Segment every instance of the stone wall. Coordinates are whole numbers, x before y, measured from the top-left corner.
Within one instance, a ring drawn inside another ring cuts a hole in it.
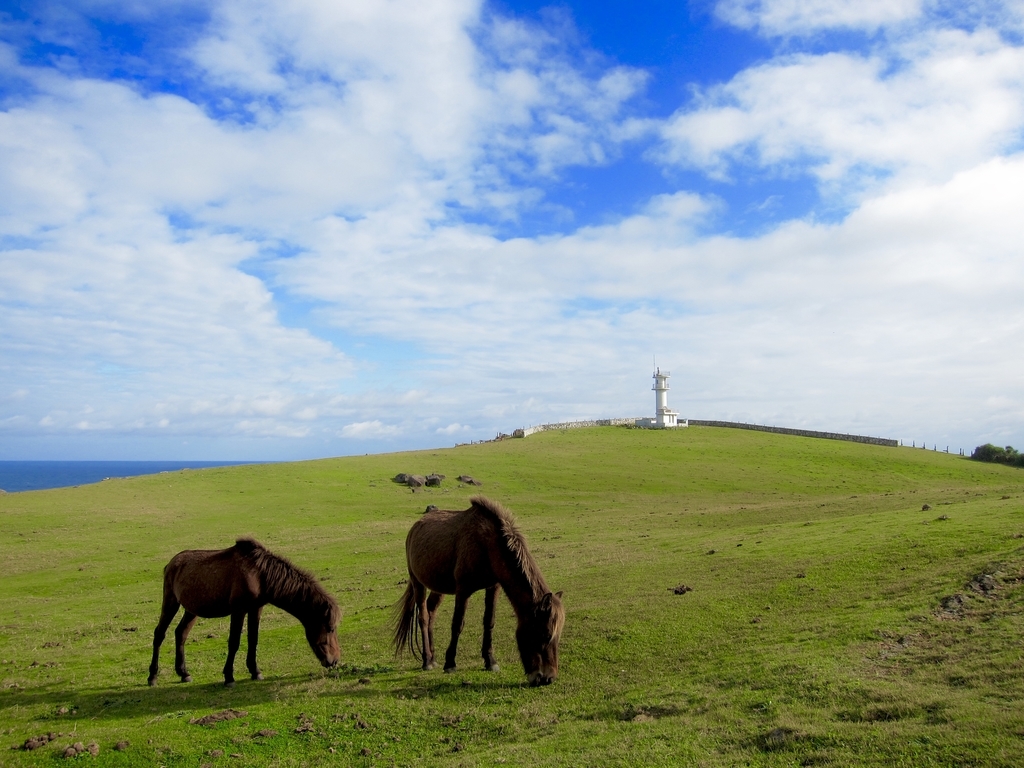
[[[527,427],[522,429],[522,436],[525,437],[535,433],[547,431],[602,426],[613,426],[634,425],[637,419],[635,418],[618,418],[614,419],[584,420],[538,425]],[[517,433],[521,430],[516,430]]]
[[[700,426],[734,428],[808,437],[841,440],[876,445],[894,447],[898,446],[898,441],[894,439],[815,431],[734,422],[690,419],[688,423],[692,426]]]
[[[781,434],[839,440],[891,447],[898,447],[898,441],[893,439],[797,429],[723,421],[688,419],[689,426],[701,426],[746,429]],[[633,426],[642,417],[592,420],[584,420],[538,425],[515,430],[513,437],[525,437],[538,432],[602,426]]]

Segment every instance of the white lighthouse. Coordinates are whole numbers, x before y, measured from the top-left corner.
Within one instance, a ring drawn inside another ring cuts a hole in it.
[[[673,428],[681,426],[688,426],[688,422],[684,420],[680,422],[678,418],[679,414],[668,407],[667,400],[667,395],[669,388],[668,380],[671,372],[662,372],[657,367],[653,375],[654,383],[652,388],[655,393],[656,416],[652,419],[641,419],[636,422],[638,426],[653,428]]]

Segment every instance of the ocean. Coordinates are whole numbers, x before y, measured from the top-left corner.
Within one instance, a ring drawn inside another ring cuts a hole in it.
[[[260,463],[240,461],[208,462],[196,461],[0,461],[0,489],[9,492],[50,489],[94,483],[109,478],[138,476],[178,470]]]

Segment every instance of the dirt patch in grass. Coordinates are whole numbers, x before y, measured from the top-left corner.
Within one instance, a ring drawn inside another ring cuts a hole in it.
[[[865,723],[886,722],[893,722],[920,716],[922,712],[921,708],[913,704],[902,702],[891,702],[870,705],[863,708],[847,710],[837,713],[838,719],[847,722]]]
[[[198,718],[194,718],[190,720],[190,724],[205,726],[212,725],[218,722],[230,720],[244,717],[248,714],[246,711],[231,709],[226,709],[221,711]]]
[[[761,751],[769,752],[781,750],[793,747],[799,742],[805,738],[805,735],[798,731],[787,727],[776,727],[765,733],[760,735],[756,739],[756,745]]]
[[[649,705],[626,705],[618,715],[618,719],[623,721],[638,722],[649,722],[666,717],[680,714],[681,710],[675,706]]]
[[[937,685],[966,690],[982,687],[1000,691],[1011,689],[1019,674],[1019,655],[1013,650],[1019,642],[1019,613],[1024,594],[1024,553],[1020,553],[1014,562],[990,563],[964,580],[962,591],[941,598],[930,615],[912,617],[918,626],[904,631],[878,631],[879,643],[866,653],[869,676],[897,677],[909,684],[926,686]],[[914,694],[910,688],[904,702],[867,702],[862,706],[839,712],[838,718],[854,722],[882,722],[922,717],[927,723],[938,724],[950,721],[943,705],[919,703],[933,698],[935,691],[923,686]]]

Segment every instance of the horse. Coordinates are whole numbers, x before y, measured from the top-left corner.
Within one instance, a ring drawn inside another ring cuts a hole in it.
[[[159,650],[169,625],[181,605],[186,610],[175,631],[175,671],[184,683],[193,681],[185,664],[184,646],[190,631],[198,618],[231,617],[227,659],[223,671],[226,687],[234,687],[234,658],[239,647],[243,623],[248,615],[248,642],[246,664],[253,680],[263,680],[256,658],[260,617],[264,606],[269,603],[295,616],[303,625],[308,643],[323,667],[335,667],[340,658],[336,629],[341,617],[341,611],[335,599],[308,573],[249,538],[239,538],[233,547],[222,550],[185,550],[174,556],[164,568],[164,585],[161,615],[154,632],[152,661],[147,682],[153,687],[157,679]]]
[[[455,594],[451,639],[445,655],[444,672],[455,671],[457,645],[463,626],[467,601],[472,593],[485,589],[482,654],[486,671],[497,671],[499,667],[494,655],[492,638],[498,590],[503,588],[518,618],[516,640],[524,670],[531,685],[549,685],[558,675],[558,646],[565,619],[561,592],[551,593],[510,512],[484,497],[473,497],[470,508],[464,511],[428,510],[412,527],[407,535],[406,550],[409,579],[403,598],[395,605],[394,649],[397,657],[406,647],[416,659],[422,657],[422,670],[434,669],[434,619],[444,594]],[[419,638],[414,628],[418,624]]]

